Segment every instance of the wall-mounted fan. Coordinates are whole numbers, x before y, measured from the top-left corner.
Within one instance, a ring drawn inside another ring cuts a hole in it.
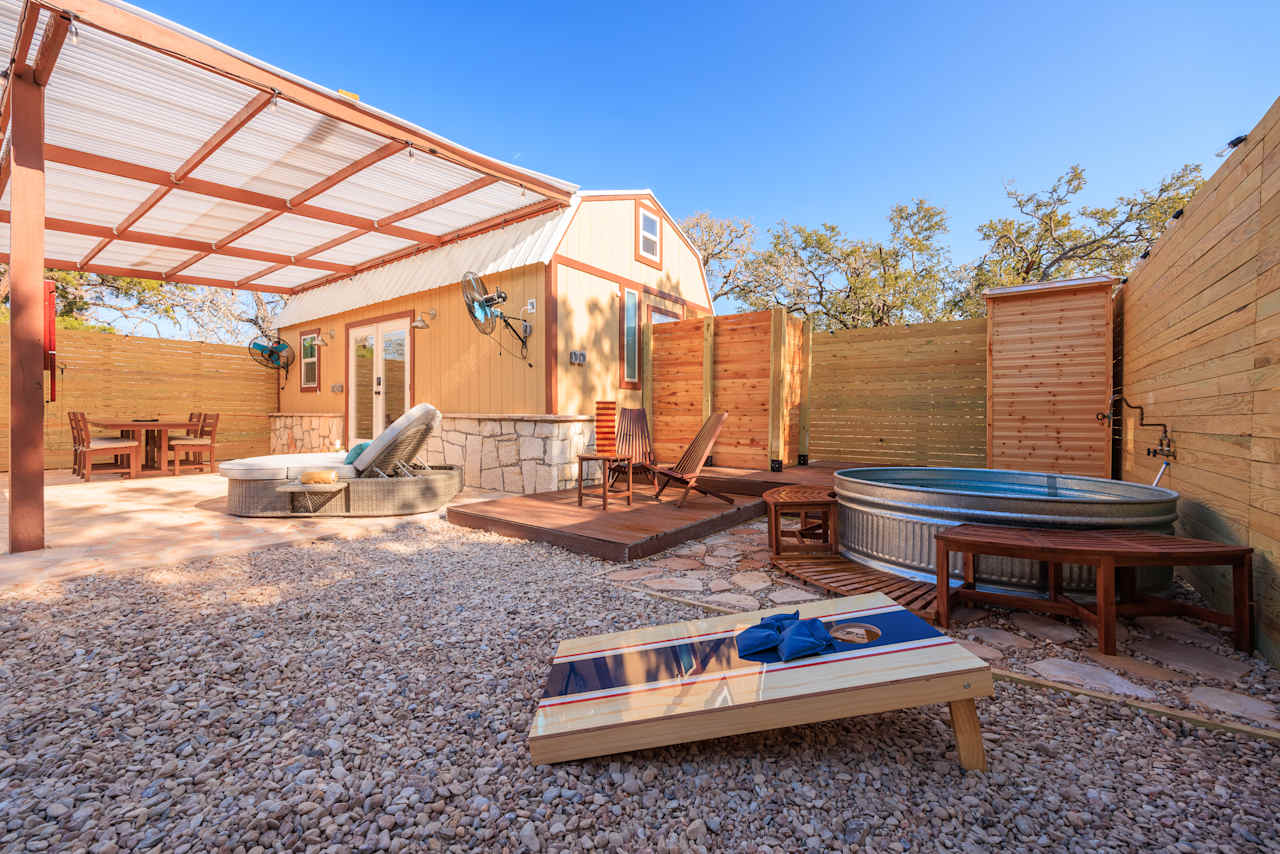
[[[256,337],[249,343],[248,348],[251,358],[260,365],[267,368],[283,371],[287,382],[288,372],[295,359],[295,351],[288,343],[275,336],[263,334]]]
[[[507,301],[507,294],[500,289],[490,294],[479,276],[473,272],[466,272],[462,277],[461,289],[467,312],[478,331],[485,335],[492,335],[500,320],[512,335],[519,341],[521,359],[527,359],[528,339],[532,332],[532,324],[522,319],[518,320],[520,326],[518,331],[511,319],[501,311],[500,306]]]

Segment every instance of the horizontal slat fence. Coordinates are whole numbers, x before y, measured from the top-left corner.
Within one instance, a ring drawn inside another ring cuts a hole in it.
[[[812,363],[808,397],[809,419],[809,452],[811,459],[885,465],[924,465],[982,467],[986,462],[985,434],[986,319],[812,333]]]
[[[56,401],[45,406],[44,431],[47,468],[65,468],[71,466],[71,439],[67,412],[81,410],[92,417],[185,417],[191,411],[218,412],[217,457],[222,460],[268,453],[268,414],[276,410],[279,375],[253,363],[243,346],[137,337],[81,330],[59,330],[57,360],[60,367]],[[0,324],[0,400],[8,401],[9,327]],[[9,469],[9,414],[7,405],[0,405],[0,471]]]

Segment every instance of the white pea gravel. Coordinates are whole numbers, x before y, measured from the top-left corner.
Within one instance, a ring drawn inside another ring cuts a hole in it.
[[[688,605],[622,590],[602,577],[607,565],[558,550],[431,521],[369,539],[285,547],[169,568],[100,575],[0,596],[0,851],[189,852],[485,850],[748,851],[850,850],[1275,851],[1280,751],[1274,744],[1146,716],[1126,706],[1000,683],[995,698],[979,703],[992,768],[988,774],[960,772],[944,708],[934,707],[548,767],[531,766],[524,737],[557,639],[702,616]]]

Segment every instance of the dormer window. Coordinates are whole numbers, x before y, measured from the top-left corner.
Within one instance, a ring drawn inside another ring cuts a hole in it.
[[[660,215],[656,210],[639,201],[637,205],[636,228],[636,259],[650,265],[661,268],[662,262],[662,231]]]

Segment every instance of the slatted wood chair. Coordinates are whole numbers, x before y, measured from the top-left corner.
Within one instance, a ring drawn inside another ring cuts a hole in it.
[[[169,437],[168,450],[172,457],[173,475],[182,474],[183,465],[187,466],[188,471],[196,469],[204,469],[212,473],[215,469],[215,453],[216,435],[219,418],[219,413],[202,413],[197,435]]]
[[[140,442],[137,437],[96,437],[91,434],[86,414],[82,412],[68,412],[73,437],[73,472],[86,481],[91,481],[94,474],[117,473],[130,478],[136,471],[136,463],[140,463],[138,456],[141,452]],[[94,463],[95,459],[111,458],[109,462]]]
[[[659,500],[664,490],[673,482],[684,487],[683,493],[676,505],[682,507],[691,490],[717,498],[730,504],[735,504],[733,498],[698,485],[699,475],[723,426],[727,416],[726,411],[712,414],[700,429],[677,463],[671,467],[654,466],[653,471],[659,485],[656,496]]]
[[[656,457],[650,432],[646,413],[643,408],[621,408],[618,413],[616,443],[616,452],[621,456],[630,458],[634,474],[645,476],[652,482],[656,465]],[[625,466],[613,466],[610,473],[612,479],[625,474]]]

